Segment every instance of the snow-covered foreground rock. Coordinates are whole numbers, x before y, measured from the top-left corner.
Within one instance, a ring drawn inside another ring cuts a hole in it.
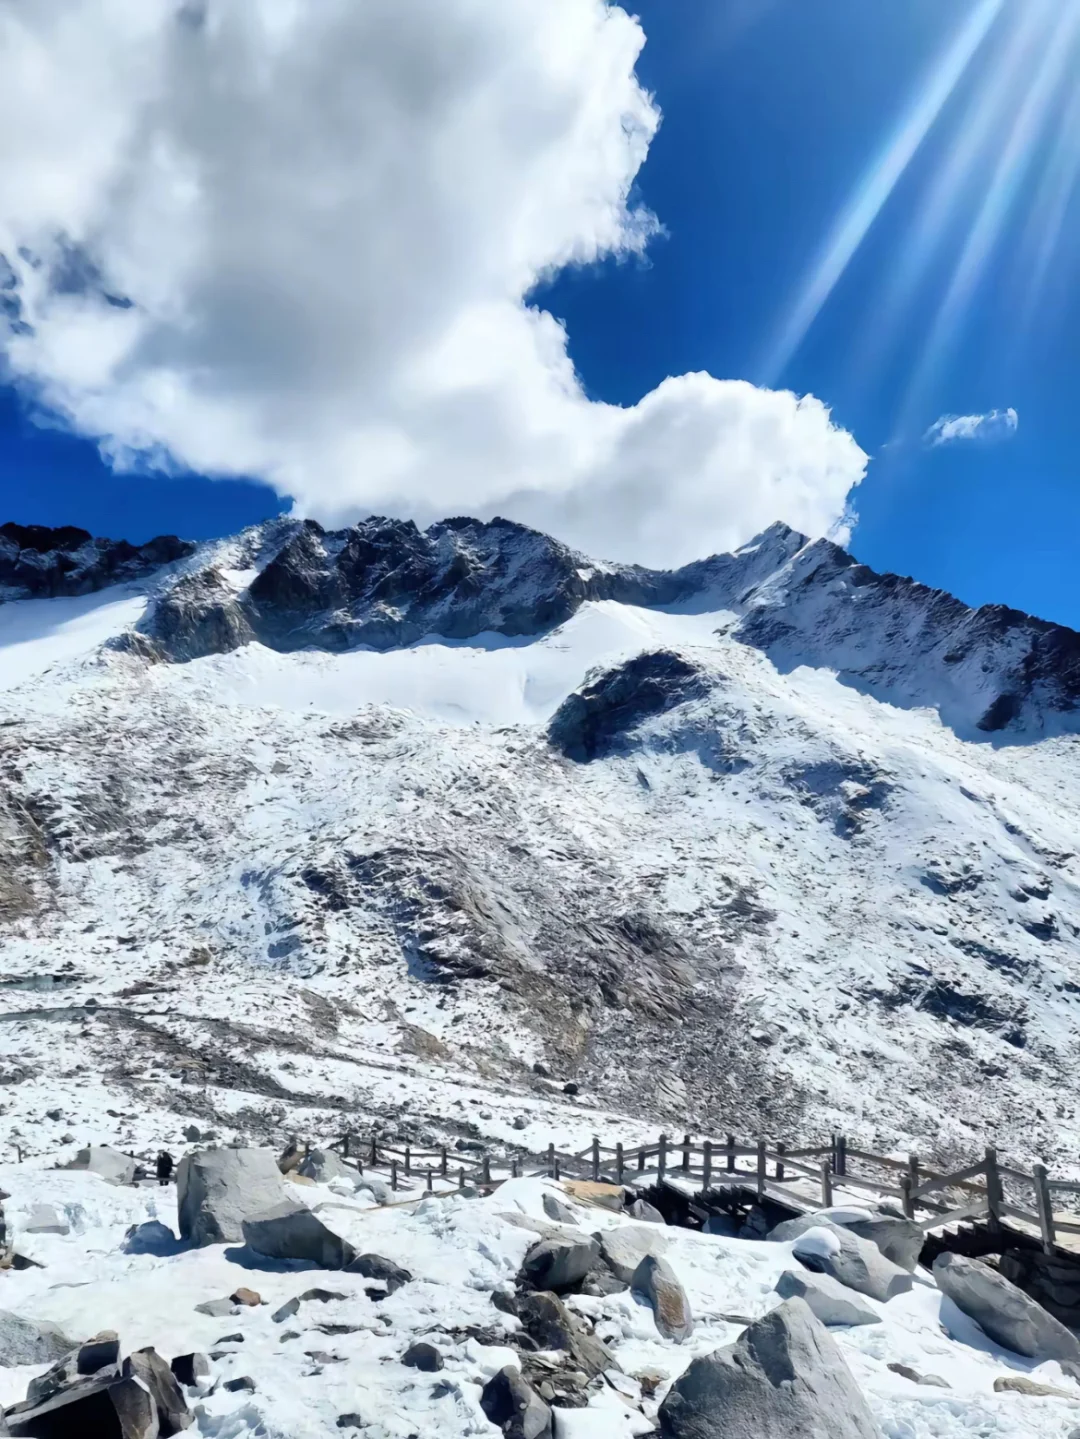
[[[332,535],[287,520],[184,554],[150,576],[114,586],[81,542],[66,558],[37,533],[10,564],[19,581],[0,608],[0,1135],[23,1153],[70,1159],[85,1143],[110,1143],[150,1159],[162,1145],[180,1152],[186,1130],[277,1143],[294,1131],[318,1144],[377,1126],[401,1139],[582,1149],[595,1133],[632,1142],[666,1129],[808,1141],[839,1129],[864,1146],[969,1163],[991,1138],[1016,1164],[1042,1158],[1063,1177],[1080,1171],[1074,1054],[1080,1037],[1080,790],[1077,786],[1078,635],[1005,610],[981,610],[857,565],[841,551],[777,526],[742,551],[667,574],[595,563],[517,525],[451,520],[427,532],[377,519]]]
[[[288,1186],[360,1252],[374,1252],[407,1267],[412,1278],[386,1297],[362,1275],[265,1260],[240,1245],[180,1246],[155,1228],[128,1238],[133,1225],[177,1226],[172,1189],[113,1187],[92,1174],[49,1171],[26,1163],[0,1167],[7,1222],[21,1250],[44,1266],[0,1274],[0,1308],[53,1324],[77,1341],[111,1328],[120,1335],[122,1355],[150,1345],[167,1359],[194,1352],[213,1355],[210,1374],[186,1394],[195,1416],[191,1433],[225,1439],[318,1439],[344,1432],[372,1439],[498,1436],[481,1409],[483,1388],[502,1368],[534,1358],[507,1303],[526,1253],[551,1222],[543,1203],[552,1186],[533,1180],[510,1181],[489,1198],[429,1197],[390,1207],[373,1206],[370,1195],[345,1193],[346,1186]],[[912,1290],[884,1304],[862,1299],[877,1321],[828,1331],[884,1439],[1065,1439],[1080,1423],[1080,1386],[1054,1363],[1026,1360],[997,1347],[938,1292],[930,1275],[918,1270]],[[694,1332],[681,1344],[661,1338],[651,1308],[630,1290],[601,1297],[565,1296],[570,1313],[607,1348],[615,1363],[581,1390],[582,1408],[554,1408],[554,1439],[608,1439],[651,1432],[670,1385],[695,1361],[733,1343],[751,1322],[782,1303],[774,1288],[784,1271],[799,1267],[790,1243],[750,1242],[670,1228],[664,1255],[694,1311]],[[10,1408],[47,1364],[5,1366],[0,1354],[0,1402]],[[583,1236],[627,1228],[624,1217],[604,1209],[570,1205]],[[29,1212],[43,1203],[55,1208],[71,1227],[68,1235],[22,1233]],[[401,1362],[419,1341],[433,1346],[442,1365],[432,1373]],[[1000,1389],[1001,1383],[1025,1379],[1060,1391],[1049,1398]],[[217,1304],[242,1287],[258,1295],[260,1303]],[[253,1386],[226,1387],[245,1377]]]

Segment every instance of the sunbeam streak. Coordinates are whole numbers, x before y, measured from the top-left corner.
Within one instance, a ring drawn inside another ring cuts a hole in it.
[[[806,337],[878,217],[969,68],[1002,11],[1006,0],[981,0],[956,38],[929,77],[921,96],[866,177],[842,215],[764,366],[765,383],[775,385]]]

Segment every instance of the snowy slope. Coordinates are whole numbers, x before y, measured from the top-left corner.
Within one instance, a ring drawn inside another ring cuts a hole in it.
[[[450,521],[436,533],[328,535],[280,521],[87,600],[22,600],[0,605],[0,828],[0,1061],[5,1127],[28,1152],[65,1152],[93,1138],[151,1151],[192,1120],[262,1139],[297,1129],[324,1138],[377,1121],[402,1132],[582,1146],[596,1129],[766,1130],[781,1139],[842,1129],[864,1142],[948,1158],[978,1150],[993,1134],[1008,1155],[1075,1171],[1080,1138],[1073,1068],[1080,1008],[1080,878],[1072,633],[1000,611],[974,612],[908,582],[873,576],[834,548],[776,527],[743,551],[668,576],[598,565],[517,527]],[[359,629],[380,643],[340,648]]]

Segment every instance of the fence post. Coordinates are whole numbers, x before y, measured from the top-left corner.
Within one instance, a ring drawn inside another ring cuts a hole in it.
[[[351,1135],[349,1131],[346,1130],[343,1141],[343,1157],[347,1159],[350,1157],[350,1145]]]
[[[555,1148],[553,1142],[548,1145],[547,1166],[547,1171],[550,1178],[557,1178],[557,1171],[555,1159]]]
[[[757,1184],[757,1196],[760,1201],[765,1197],[767,1174],[767,1161],[766,1156],[767,1150],[766,1141],[762,1136],[757,1141],[757,1164],[756,1168]]]
[[[904,1215],[909,1219],[915,1219],[915,1205],[912,1195],[912,1181],[909,1173],[900,1174],[899,1183],[901,1191],[901,1202]]]
[[[910,1212],[905,1208],[905,1212],[909,1218],[914,1218],[916,1201],[915,1192],[918,1188],[920,1183],[920,1166],[918,1154],[911,1153],[908,1157],[908,1171],[910,1198]]]
[[[1048,1255],[1053,1254],[1055,1245],[1055,1228],[1051,1195],[1046,1167],[1036,1163],[1033,1167],[1037,1205],[1044,1252]]]
[[[598,1137],[594,1135],[592,1143],[591,1170],[593,1182],[599,1182],[600,1176],[600,1146]]]
[[[426,1189],[429,1194],[433,1192],[433,1170],[430,1166],[427,1170],[427,1180]]]
[[[823,1159],[821,1163],[821,1174],[822,1208],[828,1208],[832,1207],[832,1176],[828,1159]]]
[[[555,1153],[553,1163],[553,1177],[557,1182],[560,1178],[560,1157]]]
[[[706,1193],[711,1189],[712,1173],[712,1144],[711,1140],[704,1140],[703,1145],[703,1174],[702,1193]]]
[[[623,1143],[621,1141],[616,1143],[616,1162],[617,1184],[623,1185],[625,1164]]]
[[[482,1156],[481,1173],[482,1181],[485,1186],[490,1186],[491,1182],[490,1163],[490,1156],[486,1153]]]
[[[639,1172],[643,1172],[645,1170],[646,1162],[645,1147],[640,1147],[638,1153],[638,1158],[637,1167]]]
[[[376,1167],[378,1162],[377,1139],[377,1134],[373,1133],[371,1138],[370,1149],[370,1163],[371,1167]]]
[[[441,1147],[440,1162],[440,1174],[442,1178],[446,1179],[448,1170],[448,1156],[446,1146]]]
[[[726,1137],[727,1153],[726,1165],[728,1173],[735,1173],[735,1136],[729,1133]]]
[[[519,1177],[519,1161],[515,1156],[511,1161],[511,1177],[515,1179]]]
[[[682,1172],[687,1175],[690,1171],[691,1155],[691,1136],[685,1133],[684,1137],[682,1151]]]
[[[410,1144],[406,1142],[404,1150],[404,1172],[407,1178],[411,1176],[411,1149]]]
[[[1003,1192],[995,1147],[988,1146],[985,1151],[985,1163],[987,1198],[988,1228],[993,1235],[999,1233],[1001,1225],[1001,1205],[1003,1201]]]
[[[664,1181],[667,1161],[667,1148],[668,1142],[666,1134],[661,1133],[659,1137],[658,1150],[658,1178],[661,1183]]]
[[[836,1171],[839,1176],[845,1177],[847,1172],[846,1164],[847,1148],[847,1142],[846,1135],[841,1134],[837,1136],[837,1151],[838,1167]]]
[[[396,1191],[398,1187],[398,1160],[392,1159],[390,1164],[391,1176],[391,1188]]]
[[[783,1181],[785,1178],[785,1169],[782,1158],[778,1157],[776,1162],[775,1175],[777,1181]],[[786,1145],[782,1142],[778,1142],[776,1146],[776,1151],[778,1156],[783,1156],[786,1152]]]
[[[465,1188],[465,1171],[463,1165],[459,1169],[459,1192],[463,1192]]]

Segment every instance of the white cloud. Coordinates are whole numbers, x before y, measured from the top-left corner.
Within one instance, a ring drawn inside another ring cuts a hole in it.
[[[997,443],[1010,438],[1016,433],[1019,425],[1018,412],[1012,408],[1002,410],[996,409],[985,413],[961,416],[947,415],[940,417],[925,434],[924,442],[933,448],[961,442]]]
[[[660,116],[634,75],[643,36],[636,20],[601,0],[72,0],[0,0],[0,247],[16,273],[18,314],[4,345],[9,371],[78,430],[97,437],[114,463],[171,463],[218,475],[261,475],[308,513],[333,524],[376,510],[428,519],[459,512],[524,517],[600,554],[669,563],[739,542],[777,517],[816,535],[836,524],[867,460],[819,401],[695,374],[669,379],[631,408],[586,399],[558,322],[524,302],[535,282],[565,265],[643,251],[656,222],[629,197]]]

